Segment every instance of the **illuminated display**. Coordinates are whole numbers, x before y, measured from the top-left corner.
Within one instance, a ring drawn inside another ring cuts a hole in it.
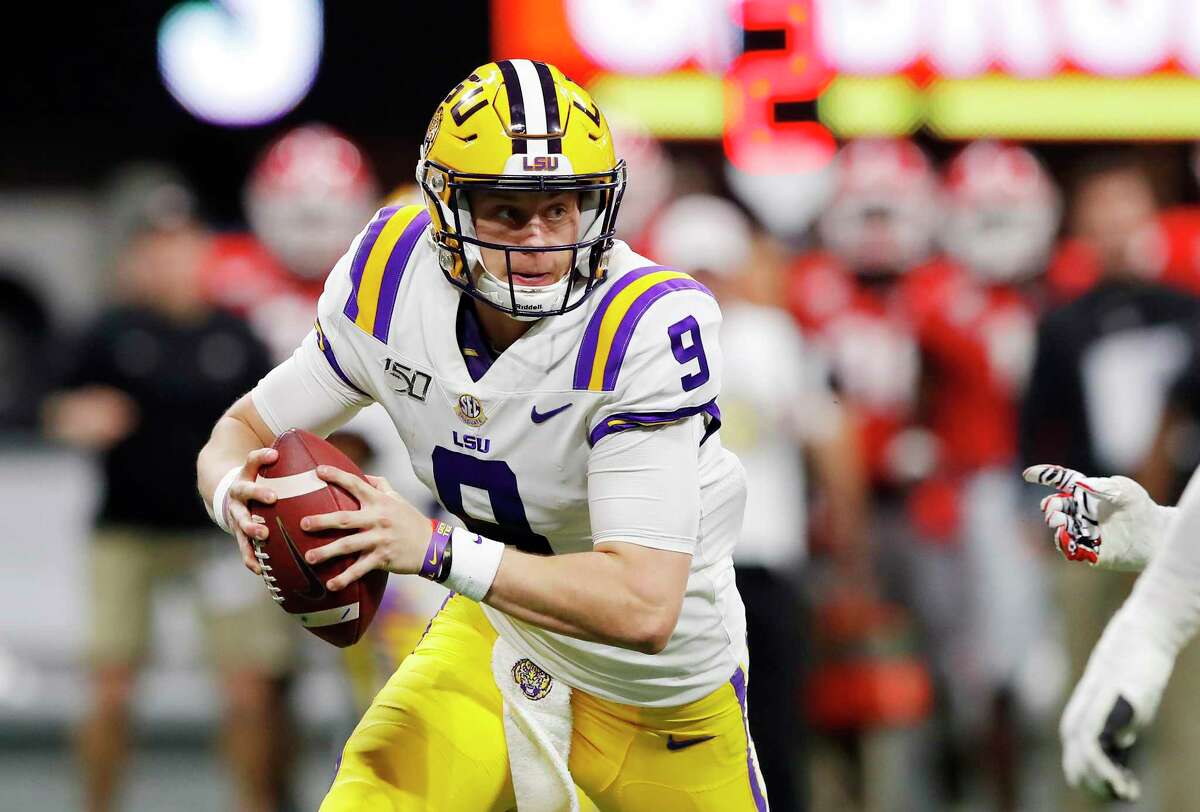
[[[194,116],[223,126],[244,126],[270,122],[294,108],[309,91],[319,66],[323,38],[322,3],[318,0],[224,0],[220,3],[196,1],[179,4],[164,17],[159,29],[158,54],[160,71],[165,85],[174,98]]]
[[[1200,3],[1167,0],[766,0],[493,0],[494,56],[542,58],[560,65],[570,75],[593,88],[600,103],[630,111],[661,137],[723,138],[729,156],[746,169],[771,156],[799,154],[801,163],[823,153],[832,135],[904,134],[923,126],[944,137],[963,138],[985,135],[1045,139],[1200,138]],[[697,101],[725,97],[721,111],[697,109]],[[745,33],[747,52],[732,47]]]

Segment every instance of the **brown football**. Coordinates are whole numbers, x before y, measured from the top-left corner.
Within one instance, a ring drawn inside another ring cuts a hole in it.
[[[330,465],[365,479],[359,467],[332,444],[308,432],[294,428],[279,435],[272,446],[279,452],[275,463],[260,468],[259,481],[272,489],[278,498],[274,505],[250,503],[251,512],[264,518],[270,536],[256,545],[263,568],[263,578],[277,603],[312,633],[341,648],[359,641],[374,616],[386,587],[387,571],[376,569],[340,591],[328,591],[326,581],[345,571],[356,559],[357,555],[340,556],[311,566],[303,559],[306,552],[356,531],[336,530],[305,532],[299,523],[306,516],[359,508],[357,500],[341,487],[321,480],[315,470],[318,465]]]

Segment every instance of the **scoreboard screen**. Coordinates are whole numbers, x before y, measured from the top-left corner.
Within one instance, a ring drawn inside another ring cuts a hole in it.
[[[946,139],[996,137],[1032,140],[1172,140],[1200,138],[1200,3],[1151,0],[1118,3],[1113,0],[492,0],[493,54],[496,58],[527,56],[551,61],[589,88],[607,108],[637,119],[660,138],[723,138],[731,160],[747,168],[763,160],[805,162],[825,156],[834,137],[909,134],[921,129]]]

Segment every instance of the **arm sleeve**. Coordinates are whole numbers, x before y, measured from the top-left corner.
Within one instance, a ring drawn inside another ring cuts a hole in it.
[[[337,378],[318,349],[314,332],[290,357],[265,376],[251,392],[252,401],[263,420],[277,436],[290,428],[302,428],[324,438],[350,420],[364,406],[372,402]]]
[[[588,462],[588,496],[593,542],[620,541],[673,552],[693,553],[697,539],[700,515],[699,442],[706,430],[702,416],[694,417],[650,430],[619,433],[593,448]]]
[[[1132,595],[1120,612],[1127,616],[1165,651],[1173,656],[1194,636],[1200,623],[1200,545],[1195,537],[1196,528],[1200,526],[1200,469],[1193,475],[1168,525],[1163,547],[1155,553],[1149,565],[1136,582]]]

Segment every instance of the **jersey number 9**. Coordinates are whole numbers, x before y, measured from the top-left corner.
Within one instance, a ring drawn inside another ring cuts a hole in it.
[[[690,391],[704,385],[710,378],[709,369],[700,333],[699,325],[694,317],[688,316],[667,328],[674,357],[681,365],[696,361],[699,370],[683,375],[680,380],[684,391]],[[684,342],[684,337],[688,337],[688,343]]]

